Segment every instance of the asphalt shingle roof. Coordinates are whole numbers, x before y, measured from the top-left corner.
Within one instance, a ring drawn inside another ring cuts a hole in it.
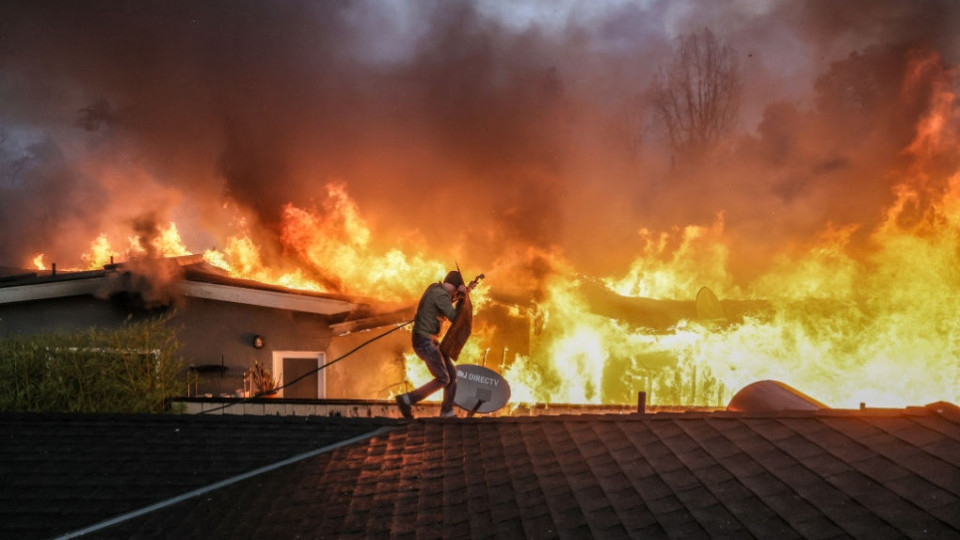
[[[228,416],[19,414],[1,413],[0,424],[0,538],[45,538],[73,531],[113,517],[318,448],[323,447],[397,423],[386,419],[351,420],[342,418]]]
[[[189,426],[193,440],[233,438],[229,426],[272,425],[264,439],[306,426],[328,434],[336,425],[351,433],[387,426],[390,430],[101,530],[94,537],[143,538],[361,538],[373,537],[688,538],[960,538],[960,411],[953,405],[937,404],[920,409],[748,414],[722,413],[430,419],[402,423],[385,420],[295,419],[224,417],[219,423],[187,416],[163,418],[153,429]],[[98,489],[84,472],[71,476],[16,473],[20,483],[47,481],[45,494],[19,503],[11,500],[10,486],[0,492],[0,520],[6,520],[14,504],[27,513],[18,522],[20,536],[69,530],[81,521],[61,503],[62,515],[29,511],[45,500],[71,499],[81,508],[96,506]],[[116,469],[158,500],[155,483],[170,493],[185,487],[181,480],[168,488],[157,475],[138,476],[133,465]],[[139,440],[141,465],[148,467],[164,453],[174,460],[185,460],[188,452],[172,442],[163,450]],[[243,437],[236,437],[233,452],[206,458],[222,468],[248,454]],[[118,446],[98,443],[85,454],[135,454],[136,438]],[[145,419],[119,419],[117,434]],[[39,420],[6,429],[38,429]],[[41,518],[47,527],[31,530]]]

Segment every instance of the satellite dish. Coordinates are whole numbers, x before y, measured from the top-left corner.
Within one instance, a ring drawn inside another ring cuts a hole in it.
[[[457,373],[458,379],[454,403],[461,408],[467,410],[471,415],[477,412],[484,413],[493,412],[503,407],[509,400],[511,393],[509,383],[499,374],[487,368],[478,365],[468,364],[457,365]]]
[[[695,305],[698,319],[709,321],[724,320],[726,316],[722,305],[714,293],[708,287],[702,287],[697,294]]]

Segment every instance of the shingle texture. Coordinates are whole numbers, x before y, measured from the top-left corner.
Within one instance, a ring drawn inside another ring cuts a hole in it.
[[[413,421],[364,441],[345,446],[100,531],[94,537],[141,538],[747,538],[960,538],[960,415],[951,405],[888,411],[831,411],[753,415],[729,413],[485,418]],[[92,508],[99,498],[88,473],[46,477],[45,497],[35,496],[17,503],[4,488],[0,520],[23,509],[18,532],[27,536],[75,525],[79,520],[62,501],[59,514],[36,513],[39,502],[71,500],[81,508]],[[124,438],[123,445],[73,446],[80,454],[133,454],[139,442],[142,467],[146,468],[166,454],[184,454],[171,442],[164,452],[146,442]],[[134,465],[115,470],[156,498],[165,478],[157,474],[137,475]],[[208,436],[212,440],[230,437],[228,425],[254,421],[225,417]],[[202,432],[205,421],[193,426],[193,417],[175,417],[152,426],[172,428],[178,421]],[[234,453],[209,458],[211,462],[242,460],[243,440],[237,440]],[[144,419],[116,418],[118,435]],[[321,426],[334,419],[315,419],[305,424]],[[39,476],[18,472],[21,482]],[[44,429],[28,422],[19,429]]]
[[[56,415],[0,414],[0,538],[45,538],[71,531],[320,447],[324,447],[395,422],[386,419],[369,420],[305,417],[134,415]]]

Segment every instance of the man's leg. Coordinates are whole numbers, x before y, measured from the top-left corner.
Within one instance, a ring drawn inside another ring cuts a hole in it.
[[[415,353],[424,361],[434,378],[419,388],[407,394],[410,404],[416,404],[440,389],[448,386],[451,382],[450,372],[446,364],[451,361],[445,358],[433,341],[414,335],[413,346]],[[454,367],[452,380],[455,385],[456,372]]]
[[[444,365],[448,375],[449,381],[443,388],[443,400],[441,405],[440,416],[454,416],[453,408],[457,385],[457,372],[456,367],[448,356],[441,353],[444,361]]]

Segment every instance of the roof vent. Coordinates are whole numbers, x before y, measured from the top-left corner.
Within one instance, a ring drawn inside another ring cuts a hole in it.
[[[743,388],[732,398],[727,407],[727,411],[742,412],[770,412],[794,410],[805,411],[812,411],[829,408],[828,406],[779,381],[771,380],[763,380],[751,384]]]

